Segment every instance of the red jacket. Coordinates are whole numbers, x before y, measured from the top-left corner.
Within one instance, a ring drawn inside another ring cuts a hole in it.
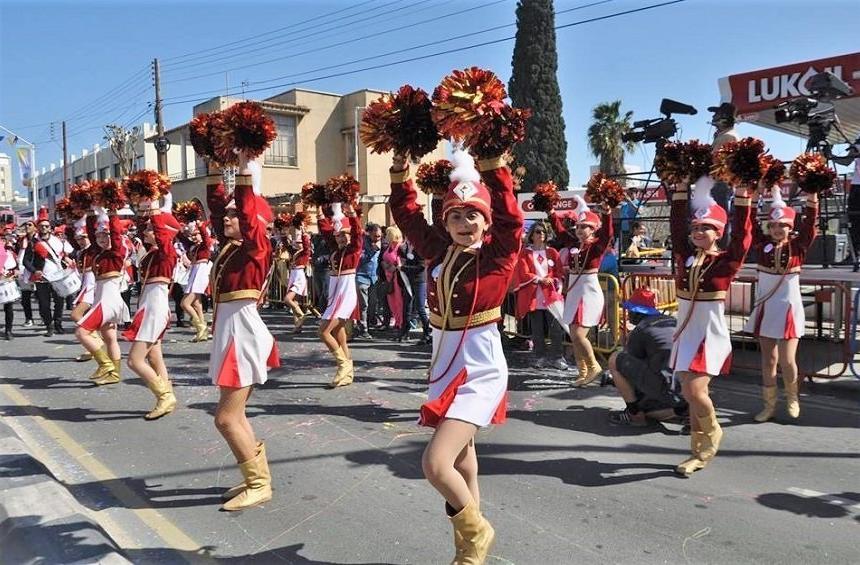
[[[219,175],[210,175],[207,181],[207,201],[210,212],[211,225],[221,246],[220,253],[214,261],[210,277],[213,300],[217,303],[243,299],[251,299],[258,300],[268,277],[272,262],[272,245],[266,233],[266,223],[261,217],[262,211],[258,208],[266,204],[253,193],[252,183],[250,175],[237,175],[234,194],[242,240],[238,241],[225,238],[223,230],[223,220],[226,215],[227,195]]]
[[[690,300],[724,300],[735,276],[742,266],[752,240],[752,230],[749,198],[735,198],[733,211],[731,236],[727,249],[714,254],[707,253],[695,247],[689,240],[690,214],[687,191],[675,191],[671,198],[670,233],[676,265],[676,292],[678,297]]]
[[[391,172],[392,191],[389,203],[396,224],[415,247],[419,255],[425,258],[431,275],[428,280],[428,302],[431,310],[430,321],[434,327],[444,330],[456,330],[494,323],[501,319],[501,305],[506,296],[520,250],[523,227],[523,217],[514,193],[511,174],[501,158],[478,161],[482,181],[491,191],[492,224],[482,246],[478,249],[464,248],[455,244],[441,225],[430,225],[423,215],[409,170]],[[447,320],[443,326],[447,309]]]
[[[816,235],[819,209],[817,203],[807,202],[804,208],[804,214],[796,237],[790,238],[788,244],[777,245],[770,237],[764,233],[759,222],[753,222],[752,244],[755,249],[758,263],[757,267],[758,271],[774,274],[782,274],[786,272],[800,272],[806,254]]]
[[[557,236],[565,245],[568,249],[562,260],[573,275],[592,273],[598,272],[604,256],[612,243],[614,232],[611,214],[603,213],[601,217],[601,226],[594,233],[590,241],[581,243],[574,234],[570,234],[564,226],[562,220],[555,214],[551,214],[550,218]]]
[[[194,263],[210,261],[212,256],[212,238],[208,228],[205,224],[201,223],[199,230],[201,235],[202,241],[200,244],[195,244],[188,253],[187,255],[192,264]]]
[[[292,257],[292,268],[303,268],[308,265],[310,261],[312,248],[310,235],[303,232],[301,238],[301,249],[295,252]]]
[[[125,263],[127,252],[123,238],[121,220],[115,213],[109,216],[109,229],[111,248],[106,250],[100,248],[96,245],[97,250],[94,254],[93,263],[93,271],[97,280],[113,278],[121,276],[125,267]]]
[[[334,226],[330,218],[322,218],[318,220],[318,227],[321,233],[329,243],[331,249],[335,250],[330,257],[331,276],[354,273],[360,262],[364,241],[364,233],[359,216],[347,217],[350,227],[350,243],[343,249],[338,248],[334,233]]]
[[[547,267],[547,277],[554,280],[549,284],[536,281],[535,257],[539,257],[530,246],[522,249],[517,261],[515,270],[514,281],[516,296],[516,318],[521,318],[530,312],[537,309],[537,288],[540,283],[548,303],[552,293],[557,293],[564,278],[564,272],[559,257],[558,251],[549,247],[545,248]]]
[[[171,214],[162,212],[151,216],[150,220],[152,224],[156,241],[156,244],[149,248],[146,253],[139,261],[140,280],[142,285],[153,283],[165,283],[169,284],[172,280],[173,273],[178,257],[173,243],[181,228],[180,224]]]

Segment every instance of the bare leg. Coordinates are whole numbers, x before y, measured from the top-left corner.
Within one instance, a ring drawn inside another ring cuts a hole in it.
[[[478,481],[478,464],[474,439],[472,439],[461,451],[454,462],[454,469],[463,477],[476,504],[480,507],[480,495]]]
[[[320,326],[319,335],[324,344],[326,345],[330,352],[334,353],[340,346],[336,337],[335,336],[340,321],[335,318],[330,320],[323,320]]]
[[[351,359],[351,353],[347,341],[347,334],[345,325],[342,321],[336,331],[335,336],[339,345],[343,351],[347,359]]]
[[[159,375],[155,369],[147,362],[147,358],[151,353],[155,344],[149,342],[135,341],[132,345],[128,355],[127,363],[129,368],[137,374],[151,389],[151,385],[159,381]]]
[[[679,376],[681,380],[682,388],[682,393],[689,405],[690,412],[693,417],[691,420],[696,430],[694,419],[701,417],[705,417],[714,412],[714,407],[709,395],[709,385],[711,377],[706,374],[687,372],[680,372]]]
[[[215,414],[215,425],[228,444],[237,462],[242,463],[253,459],[256,455],[256,439],[245,414],[246,404],[250,394],[251,386],[237,389],[225,387],[220,387],[220,397]]]
[[[627,403],[631,403],[636,401],[636,397],[635,390],[619,371],[616,364],[618,352],[614,352],[610,357],[608,362],[609,370],[613,378],[614,384],[623,399]]]
[[[162,342],[159,341],[153,345],[149,352],[148,359],[151,366],[156,372],[160,376],[168,378],[168,371],[163,359],[163,355]]]
[[[94,336],[93,336],[91,332],[79,326],[75,330],[75,335],[80,344],[91,354],[99,350],[103,345],[101,340]]]
[[[474,499],[466,479],[455,467],[455,462],[465,447],[472,441],[478,428],[473,424],[453,419],[445,419],[439,424],[422,457],[422,467],[426,478],[454,509],[458,511],[466,506]]]
[[[198,317],[197,311],[195,309],[192,305],[197,295],[189,292],[183,296],[180,305],[183,311],[192,319]]]
[[[789,383],[796,382],[798,377],[798,368],[796,362],[796,355],[799,339],[779,340],[777,348],[778,350],[778,360],[784,381]],[[774,373],[772,383],[776,385],[776,376]],[[776,350],[773,355],[776,357]]]
[[[109,355],[112,360],[116,360],[121,358],[121,352],[117,338],[116,324],[109,324],[102,327],[100,331]]]

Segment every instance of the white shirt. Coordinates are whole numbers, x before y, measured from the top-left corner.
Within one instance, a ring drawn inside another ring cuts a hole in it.
[[[539,280],[541,280],[547,277],[549,272],[549,261],[548,261],[545,249],[538,250],[532,249],[532,260],[536,275]],[[546,309],[546,300],[542,286],[538,281],[536,292],[536,309],[541,310]]]

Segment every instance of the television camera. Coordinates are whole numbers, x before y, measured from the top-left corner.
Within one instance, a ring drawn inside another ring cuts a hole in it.
[[[633,122],[633,129],[622,136],[622,141],[629,142],[660,143],[675,135],[677,131],[677,123],[671,118],[673,114],[695,115],[697,111],[695,107],[669,99],[663,98],[659,110],[664,117]]]

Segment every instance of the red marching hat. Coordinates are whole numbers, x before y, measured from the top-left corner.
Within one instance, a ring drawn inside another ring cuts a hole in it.
[[[717,204],[711,196],[711,190],[714,184],[713,179],[708,176],[702,176],[694,183],[695,191],[692,203],[693,212],[691,220],[691,225],[706,225],[714,227],[721,236],[728,220],[726,210]]]
[[[475,167],[473,158],[462,149],[456,148],[452,156],[452,161],[454,168],[450,175],[451,183],[446,194],[443,199],[441,215],[443,222],[450,211],[459,208],[474,208],[483,214],[489,223],[492,219],[490,190],[481,182],[480,175]]]

